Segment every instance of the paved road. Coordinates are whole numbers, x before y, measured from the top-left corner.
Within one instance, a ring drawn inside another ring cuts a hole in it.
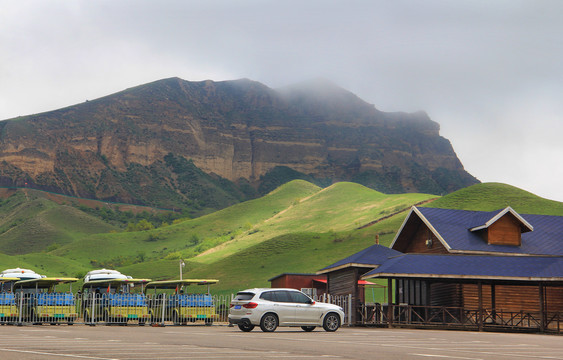
[[[217,326],[158,327],[116,326],[54,326],[44,325],[23,327],[9,326],[0,326],[0,360],[59,359],[134,360],[145,359],[369,359],[419,359],[503,360],[512,359],[563,359],[563,336],[422,330],[357,328],[343,328],[332,334],[319,330],[308,333],[296,329],[280,328],[274,333],[264,333],[259,330],[248,333],[240,332],[237,327]]]

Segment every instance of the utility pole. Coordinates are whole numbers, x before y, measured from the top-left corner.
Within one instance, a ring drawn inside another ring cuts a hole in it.
[[[181,258],[179,261],[180,278],[180,280],[182,280],[183,274],[183,268],[185,265],[184,261]]]

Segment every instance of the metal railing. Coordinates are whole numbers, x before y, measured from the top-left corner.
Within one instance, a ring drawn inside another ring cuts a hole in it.
[[[363,304],[358,308],[359,317],[358,324],[363,325],[391,326],[432,327],[464,328],[473,329],[498,329],[527,330],[553,332],[560,334],[563,327],[563,312],[548,312],[544,314],[544,320],[542,325],[541,314],[538,312],[523,311],[517,312],[510,312],[499,310],[482,309],[482,311],[457,307],[398,305],[391,305],[391,312],[388,304]]]
[[[139,294],[87,293],[83,294],[61,293],[0,293],[0,324],[30,325],[35,324],[52,324],[123,325],[127,324],[136,325],[150,325],[157,326],[199,324],[203,325],[222,324],[227,324],[230,302],[234,295],[180,294]],[[351,304],[351,295],[339,296],[324,295],[315,297],[315,301],[328,302],[342,307],[346,315],[344,322],[350,324]]]

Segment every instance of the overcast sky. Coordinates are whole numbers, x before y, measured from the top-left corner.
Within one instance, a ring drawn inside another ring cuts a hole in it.
[[[546,198],[563,201],[563,1],[517,0],[332,1],[186,0],[69,0],[65,1],[0,0],[0,119],[52,110],[110,94],[137,85],[173,76],[194,81],[209,79],[216,81],[249,78],[274,88],[313,78],[326,78],[351,91],[383,111],[426,111],[432,119],[441,125],[441,134],[452,142],[455,151],[467,170],[483,182],[502,182],[519,187]]]

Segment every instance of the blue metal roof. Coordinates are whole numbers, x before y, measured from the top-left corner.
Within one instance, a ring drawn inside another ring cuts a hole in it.
[[[495,252],[513,254],[550,255],[563,256],[563,216],[518,214],[533,226],[533,231],[522,233],[522,246],[489,245],[476,233],[468,230],[482,225],[499,213],[501,211],[486,212],[431,208],[416,208],[436,230],[452,250],[461,251]]]
[[[362,277],[364,279],[376,277],[420,277],[451,278],[511,280],[530,281],[563,281],[563,257],[517,256],[488,256],[466,255],[441,255],[419,254],[407,254],[389,259],[379,267],[369,272]]]
[[[388,258],[403,254],[400,252],[381,245],[376,244],[369,247],[346,258],[341,260],[318,271],[318,273],[322,273],[337,268],[344,267],[348,265],[354,264],[358,264],[375,267],[384,263]]]

